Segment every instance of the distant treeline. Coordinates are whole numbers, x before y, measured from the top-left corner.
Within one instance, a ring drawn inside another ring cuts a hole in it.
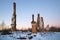
[[[49,28],[48,32],[60,32],[60,27],[55,27],[53,26]],[[27,32],[28,31],[32,32],[32,28],[27,29],[29,30],[15,30],[18,31]],[[8,29],[8,31],[11,31],[11,29]],[[0,30],[0,32],[4,31],[4,30]],[[46,31],[46,29],[43,30]],[[6,31],[7,30],[5,30],[5,31]],[[40,30],[40,32],[41,32],[41,31]]]
[[[50,27],[49,30],[51,32],[60,32],[60,28],[58,27]]]
[[[53,26],[49,28],[48,32],[60,32],[60,28],[59,27],[55,27]],[[27,30],[21,30],[19,31],[25,32],[29,31],[32,32],[32,28],[31,28]],[[43,30],[46,31],[46,29]],[[40,30],[40,32],[41,32],[41,31]]]

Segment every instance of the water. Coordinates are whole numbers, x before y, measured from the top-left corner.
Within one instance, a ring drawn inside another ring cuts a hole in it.
[[[30,32],[21,32],[17,31],[19,32],[13,32],[13,34],[5,35],[1,35],[0,33],[0,40],[23,40],[21,39],[26,40],[60,40],[60,32],[43,32],[45,33],[41,32],[36,34],[30,34]]]

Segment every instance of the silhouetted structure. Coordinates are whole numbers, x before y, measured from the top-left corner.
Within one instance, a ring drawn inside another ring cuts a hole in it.
[[[41,23],[42,29],[41,29],[43,33],[44,29],[44,24],[43,17],[41,17]]]
[[[38,14],[37,21],[37,31],[40,31],[40,14]]]
[[[32,15],[32,23],[31,21],[32,25],[32,32],[36,32],[34,31],[39,32],[41,31],[44,32],[44,21],[42,16],[40,20],[40,14],[38,14],[37,18],[37,22],[34,21],[34,15]]]
[[[36,33],[37,32],[36,27],[36,22],[34,20],[34,15],[32,15],[32,23],[31,21],[32,27],[32,33]]]
[[[11,30],[14,31],[16,30],[16,3],[14,1],[13,5],[13,9],[14,11],[13,12],[12,21],[11,28],[12,26]]]

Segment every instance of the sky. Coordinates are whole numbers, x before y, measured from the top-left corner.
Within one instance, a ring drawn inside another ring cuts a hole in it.
[[[32,14],[34,14],[34,18],[36,22],[37,20],[37,14],[39,13],[42,18],[43,16],[44,20],[44,27],[45,27],[49,24],[51,26],[60,26],[60,0],[0,0],[0,24],[1,24],[3,20],[7,26],[11,26],[11,20],[13,12],[13,4],[15,1],[16,5],[16,12],[17,18],[16,16],[17,20],[16,18],[17,22],[16,25],[17,23],[17,28],[31,28],[32,27],[31,24],[32,18]]]

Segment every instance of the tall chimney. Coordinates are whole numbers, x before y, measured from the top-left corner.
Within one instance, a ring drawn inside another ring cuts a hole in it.
[[[34,13],[32,16],[32,21],[34,21]]]
[[[16,3],[14,1],[13,6],[13,12],[12,21],[11,28],[12,26],[11,30],[13,31],[16,31]]]
[[[14,15],[16,15],[16,3],[14,1],[13,5]]]
[[[32,23],[31,21],[32,27],[32,33],[37,33],[36,26],[36,22],[34,20],[34,13],[32,16]]]
[[[37,21],[37,31],[40,31],[40,14],[38,12]]]
[[[42,27],[42,33],[44,30],[44,24],[43,17],[41,17]]]
[[[14,15],[15,23],[14,21],[15,31],[16,29],[16,3],[14,1]]]

